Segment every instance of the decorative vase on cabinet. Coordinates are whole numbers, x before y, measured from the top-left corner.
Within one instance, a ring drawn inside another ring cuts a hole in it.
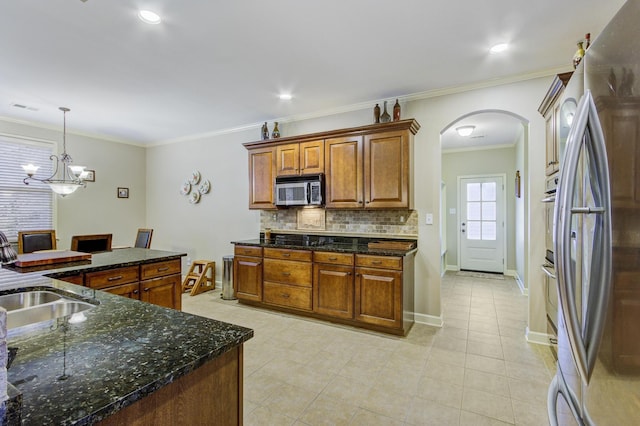
[[[374,123],[380,123],[380,109],[379,104],[376,104],[374,108]]]
[[[399,103],[397,98],[393,108],[393,121],[399,121],[400,119],[401,108]]]
[[[274,122],[274,128],[272,134],[272,138],[278,138],[280,137],[280,133],[278,127],[278,122]]]
[[[386,123],[391,121],[391,117],[387,111],[387,101],[384,101],[384,107],[383,112],[380,117],[380,122],[382,123]]]

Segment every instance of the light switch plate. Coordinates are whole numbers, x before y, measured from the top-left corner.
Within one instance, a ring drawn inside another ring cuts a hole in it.
[[[426,224],[429,225],[433,225],[433,214],[431,213],[427,213],[426,216]]]
[[[456,208],[450,208],[449,210],[449,214],[451,215],[455,215],[456,213]]]

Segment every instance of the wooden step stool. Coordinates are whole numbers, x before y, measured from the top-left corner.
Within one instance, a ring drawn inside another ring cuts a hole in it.
[[[185,278],[182,284],[182,293],[190,289],[190,295],[194,296],[198,294],[215,288],[215,262],[206,260],[194,260],[192,263],[188,273]],[[211,272],[211,276],[207,275],[210,270]]]

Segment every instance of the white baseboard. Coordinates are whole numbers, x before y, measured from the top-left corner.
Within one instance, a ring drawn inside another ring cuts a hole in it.
[[[527,326],[526,333],[526,340],[531,343],[544,345],[551,346],[550,341],[551,335],[544,333],[531,332]]]
[[[423,314],[416,313],[414,314],[415,318],[415,322],[421,324],[438,327],[442,327],[443,325],[443,320],[441,316],[435,316]]]
[[[447,265],[446,268],[447,271],[456,271],[456,272],[460,270],[458,266],[456,265]]]
[[[516,270],[505,270],[504,275],[510,276],[514,278],[522,294],[523,295],[528,296],[528,288],[525,288],[524,283],[519,275]]]

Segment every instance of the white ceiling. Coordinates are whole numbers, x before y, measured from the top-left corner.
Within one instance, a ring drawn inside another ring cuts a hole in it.
[[[550,74],[570,65],[577,41],[590,31],[593,39],[622,5],[623,0],[494,0],[472,1],[412,0],[327,0],[320,2],[293,0],[196,1],[138,0],[17,0],[2,2],[0,13],[0,118],[61,126],[60,105],[72,108],[66,119],[69,131],[80,132],[146,145],[272,122],[368,107],[383,100],[407,99],[439,93],[448,88],[479,85],[496,80]],[[145,25],[137,19],[137,8],[153,9],[164,18],[161,25]],[[490,55],[487,50],[493,43],[509,41],[512,49],[502,55]],[[292,92],[292,101],[280,101],[277,96],[282,91]],[[30,107],[26,110],[13,107],[15,103]]]

